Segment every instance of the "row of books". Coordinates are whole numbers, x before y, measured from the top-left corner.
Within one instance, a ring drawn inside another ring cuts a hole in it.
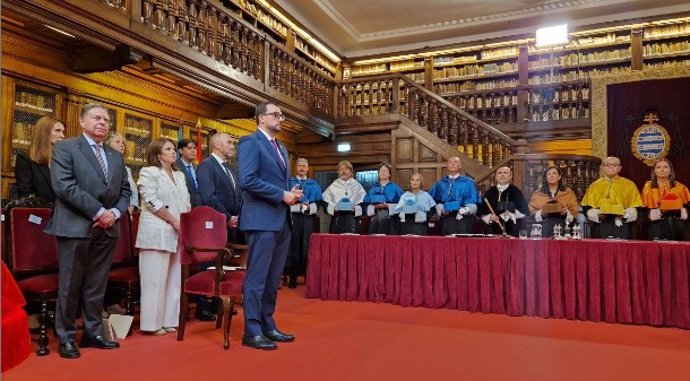
[[[510,72],[514,72],[518,70],[517,62],[505,62],[500,64],[496,63],[489,63],[481,65],[476,64],[474,65],[468,65],[457,67],[447,67],[439,69],[435,69],[433,72],[433,78],[436,79],[458,78],[459,77],[489,75]]]
[[[606,51],[587,53],[574,53],[552,57],[542,57],[536,60],[530,60],[528,67],[530,69],[537,69],[554,67],[573,66],[585,63],[590,63],[612,61],[632,58],[631,57],[631,49],[618,49]]]
[[[686,34],[690,34],[690,23],[683,23],[685,24],[680,24],[661,26],[649,28],[646,28],[643,33],[644,38],[654,38]]]
[[[663,54],[670,54],[688,52],[690,51],[690,41],[683,41],[668,43],[656,43],[644,45],[643,50],[644,56],[658,55]]]
[[[562,120],[586,118],[590,118],[590,111],[586,104],[585,104],[580,107],[574,105],[562,107],[556,106],[534,106],[530,113],[530,119],[533,121],[539,121]]]
[[[445,83],[435,84],[434,87],[437,93],[444,94],[468,91],[477,91],[497,89],[518,87],[518,79],[508,79],[510,80],[505,80],[482,82],[468,81],[456,83]]]
[[[516,106],[518,102],[517,95],[491,96],[488,95],[484,96],[458,96],[449,98],[449,102],[450,102],[458,107],[471,109],[478,108],[488,108],[506,106]]]

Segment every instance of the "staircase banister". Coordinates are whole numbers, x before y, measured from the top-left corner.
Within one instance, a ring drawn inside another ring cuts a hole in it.
[[[477,183],[485,180],[500,167],[507,166],[512,162],[517,161],[534,161],[557,160],[586,160],[601,163],[601,159],[594,156],[584,155],[562,154],[536,153],[524,153],[520,154],[513,154],[499,162],[479,175],[475,179]]]
[[[514,161],[517,156],[525,156],[523,155],[519,155],[515,154],[505,158],[497,163],[493,166],[487,169],[475,178],[475,183],[479,184],[485,181],[490,180],[491,175],[493,175],[497,169],[506,166],[510,166],[510,163]]]
[[[480,120],[449,102],[439,95],[422,86],[405,76],[398,74],[396,75],[405,82],[409,86],[411,86],[431,97],[435,100],[474,123],[489,131],[491,135],[498,138],[507,145],[514,147],[518,145],[518,142],[502,132],[485,122]]]
[[[439,95],[420,85],[414,81],[407,77],[398,73],[391,74],[381,74],[368,76],[356,77],[347,79],[335,80],[336,86],[347,85],[358,83],[371,82],[385,80],[392,80],[396,83],[401,80],[408,86],[412,87],[416,90],[424,94],[445,107],[460,115],[465,119],[471,122],[485,130],[493,137],[497,138],[507,146],[514,147],[518,145],[517,141],[483,121],[480,120],[449,102]]]
[[[534,182],[534,178],[541,176],[541,172],[537,173],[533,172],[530,168],[531,165],[546,166],[550,163],[556,164],[565,172],[563,173],[564,179],[573,174],[570,170],[575,170],[578,174],[577,181],[571,184],[578,197],[578,200],[582,198],[587,187],[590,183],[598,178],[598,168],[603,160],[598,157],[586,155],[562,154],[540,153],[521,153],[514,154],[502,160],[483,172],[475,178],[477,186],[484,192],[491,184],[493,175],[498,168],[505,166],[513,168],[513,184],[525,191],[531,192],[539,188],[539,184]],[[574,181],[576,177],[571,177],[570,180]]]

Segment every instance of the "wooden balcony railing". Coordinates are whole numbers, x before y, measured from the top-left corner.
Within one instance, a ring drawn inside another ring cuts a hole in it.
[[[267,85],[292,98],[298,103],[326,116],[332,116],[333,108],[333,78],[327,75],[320,69],[273,39],[272,35],[257,28],[217,0],[100,0],[105,4],[131,16],[132,22],[141,22],[164,35],[183,44],[187,45],[212,58]]]
[[[143,4],[141,20],[152,28],[170,37],[234,68],[256,79],[261,78],[263,48],[264,36],[241,20],[237,20],[231,12],[215,1],[199,0],[143,0]]]
[[[516,152],[517,142],[501,132],[406,77],[396,74],[338,81],[337,86],[337,105],[334,113],[337,118],[398,113],[408,118],[449,144],[457,147],[459,151],[482,164],[490,167]]]
[[[331,120],[371,115],[398,114],[409,119],[477,162],[491,169],[477,179],[480,187],[490,186],[494,169],[501,165],[509,165],[514,168],[516,183],[526,186],[526,190],[533,191],[544,168],[553,161],[565,171],[566,181],[581,198],[588,184],[598,177],[599,158],[556,155],[545,156],[529,155],[522,152],[525,147],[487,123],[502,124],[520,122],[523,117],[533,117],[537,120],[579,118],[588,116],[589,92],[587,82],[566,83],[552,91],[541,86],[520,86],[511,89],[482,91],[475,93],[448,93],[440,96],[399,73],[344,80],[336,80],[279,42],[274,37],[249,23],[217,0],[100,0],[104,3],[130,16],[133,22],[141,22],[164,35],[190,47],[248,76],[270,88],[293,99],[311,112],[319,113]]]
[[[544,171],[550,166],[556,165],[561,171],[564,184],[573,189],[580,201],[588,186],[599,177],[600,167],[602,161],[599,157],[577,155],[555,154],[515,154],[499,163],[476,178],[477,185],[482,193],[495,184],[495,172],[499,167],[507,166],[513,168],[513,183],[524,191],[527,198],[536,190],[541,187]]]
[[[283,93],[289,95],[301,103],[309,105],[318,110],[331,114],[333,107],[333,81],[315,70],[281,46],[275,44],[267,43],[268,49],[268,85],[277,89]]]

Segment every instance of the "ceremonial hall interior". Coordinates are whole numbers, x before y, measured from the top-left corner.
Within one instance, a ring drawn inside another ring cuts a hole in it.
[[[207,158],[211,135],[224,132],[237,139],[255,132],[254,105],[267,100],[279,106],[286,118],[276,139],[287,149],[292,174],[300,157],[309,160],[309,175],[324,189],[337,178],[338,162],[351,161],[358,181],[366,188],[377,182],[380,163],[391,163],[391,180],[408,190],[412,173],[421,173],[428,187],[447,174],[448,158],[459,156],[463,173],[473,178],[481,194],[494,185],[497,168],[511,167],[513,183],[527,196],[540,188],[545,168],[556,165],[580,202],[590,184],[600,177],[604,157],[620,157],[623,175],[642,188],[653,170],[634,144],[644,127],[660,125],[678,182],[690,183],[690,106],[690,3],[682,0],[93,0],[3,0],[1,6],[2,142],[1,155],[3,295],[2,338],[3,380],[157,379],[178,380],[202,376],[237,377],[258,380],[412,380],[441,379],[688,380],[690,376],[690,246],[684,243],[585,239],[568,241],[477,238],[367,236],[364,222],[360,236],[312,235],[309,270],[298,288],[280,288],[276,316],[282,326],[299,337],[269,354],[242,347],[242,307],[232,321],[229,351],[222,348],[223,332],[212,323],[189,320],[183,342],[173,336],[151,337],[138,332],[138,288],[128,289],[128,312],[135,315],[132,329],[116,351],[86,351],[73,363],[59,357],[52,329],[31,329],[31,352],[25,360],[13,341],[27,333],[15,327],[10,308],[11,279],[56,272],[56,267],[22,269],[14,265],[24,249],[42,250],[56,242],[51,235],[37,235],[14,241],[4,207],[18,198],[15,171],[16,154],[29,150],[32,126],[46,114],[64,121],[66,138],[80,135],[79,112],[86,103],[98,103],[107,109],[113,130],[126,140],[124,158],[135,179],[146,163],[146,149],[155,138],[192,139]],[[567,24],[566,40],[542,44],[535,36],[539,28]],[[131,252],[127,261],[113,266],[138,266],[133,224],[121,239]],[[34,316],[45,313],[26,295],[28,306],[13,306]],[[328,233],[329,215],[319,211],[320,233]],[[48,355],[36,355],[43,340],[48,340]],[[55,296],[44,305],[54,310]]]

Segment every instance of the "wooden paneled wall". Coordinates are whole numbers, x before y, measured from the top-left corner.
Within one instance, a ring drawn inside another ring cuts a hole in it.
[[[349,160],[354,166],[356,171],[376,169],[381,162],[389,162],[394,168],[392,179],[404,189],[409,189],[409,181],[412,174],[418,172],[422,174],[427,190],[433,183],[446,174],[447,158],[456,155],[461,156],[454,148],[422,128],[403,121],[383,123],[375,116],[359,117],[358,123],[345,123],[337,129],[339,134],[334,141],[320,142],[309,142],[297,144],[299,155],[308,159],[310,163],[310,172],[335,171],[338,161]],[[466,157],[462,157],[463,167],[470,174],[476,176],[484,168]],[[351,152],[337,153],[337,145],[346,142],[351,144]]]

